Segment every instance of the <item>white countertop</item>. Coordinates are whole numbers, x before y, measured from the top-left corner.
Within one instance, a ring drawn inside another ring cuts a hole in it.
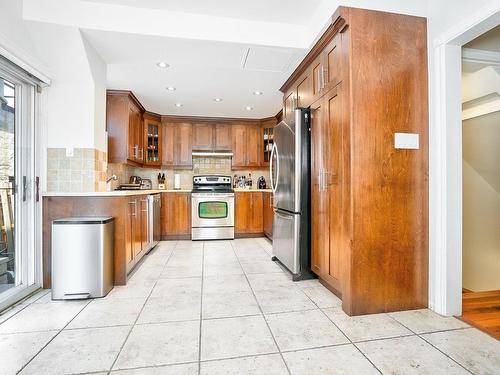
[[[142,195],[155,194],[164,192],[173,193],[190,193],[191,189],[172,190],[174,189],[164,190],[153,189],[151,190],[117,190],[113,191],[93,192],[46,192],[42,194],[45,197],[90,197],[94,196],[97,197],[104,196],[102,197],[109,196],[111,197],[116,196],[129,196]]]

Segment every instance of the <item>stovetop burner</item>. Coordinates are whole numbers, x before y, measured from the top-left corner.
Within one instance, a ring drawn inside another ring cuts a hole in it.
[[[232,180],[231,176],[221,175],[201,175],[193,177],[193,186],[192,193],[233,193],[234,191],[232,188]]]

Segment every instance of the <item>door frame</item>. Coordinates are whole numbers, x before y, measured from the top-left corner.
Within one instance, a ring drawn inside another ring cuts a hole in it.
[[[462,46],[494,27],[500,24],[500,3],[493,1],[471,14],[466,21],[461,23],[441,34],[432,41],[429,65],[434,67],[434,71],[430,71],[432,85],[430,89],[430,103],[434,103],[430,113],[430,126],[429,201],[429,238],[429,308],[440,314],[448,316],[461,315],[462,309],[462,136],[461,82],[462,76]]]
[[[34,283],[7,295],[6,298],[0,301],[0,311],[9,307],[41,288],[42,284],[42,211],[41,199],[42,185],[38,185],[38,202],[36,198],[36,190],[35,179],[37,175],[43,182],[46,160],[44,151],[46,122],[43,113],[45,97],[42,91],[43,82],[29,73],[25,75],[25,69],[5,57],[1,63],[8,76],[14,77],[16,82],[23,82],[33,86],[33,95],[29,103],[22,101],[23,106],[30,106],[21,108],[21,118],[25,117],[29,119],[28,129],[22,129],[28,131],[30,136],[29,142],[31,147],[31,157],[29,161],[30,169],[30,175],[28,181],[27,195],[33,198],[28,212],[23,212],[21,224],[25,224],[25,215],[32,215],[30,222],[30,231],[29,235],[30,249],[23,250],[22,257],[26,259],[26,251],[32,252],[32,263],[27,271]],[[18,125],[16,120],[16,133],[21,130]],[[20,166],[16,166],[16,175],[20,172]],[[20,243],[18,234],[16,236],[16,244]],[[26,239],[23,235],[22,243],[26,245]],[[20,146],[16,144],[16,154]]]

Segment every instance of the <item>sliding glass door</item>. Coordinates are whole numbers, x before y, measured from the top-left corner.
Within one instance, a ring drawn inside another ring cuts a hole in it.
[[[35,93],[36,87],[30,76],[0,57],[0,311],[9,305],[22,298],[33,290],[39,287],[38,263],[35,254],[36,194],[35,177],[35,141],[34,137],[35,103]]]

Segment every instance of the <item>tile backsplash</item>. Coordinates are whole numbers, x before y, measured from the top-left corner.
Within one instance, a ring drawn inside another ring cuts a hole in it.
[[[66,156],[66,149],[62,148],[47,148],[47,191],[58,192],[106,191],[106,186],[107,156],[106,152],[91,148],[74,148],[73,152],[73,156]]]
[[[239,170],[235,171],[231,169],[231,157],[193,157],[193,170],[157,169],[133,167],[128,165],[109,163],[107,175],[108,177],[114,174],[118,176],[118,181],[112,181],[107,188],[113,190],[121,183],[128,183],[131,175],[136,175],[142,178],[146,178],[151,179],[153,188],[157,188],[158,184],[157,177],[159,173],[165,173],[166,181],[165,179],[166,189],[173,189],[174,185],[174,174],[180,174],[181,178],[181,189],[191,189],[193,175],[206,174],[212,174],[229,175],[233,178],[236,173],[237,176],[252,174],[253,185],[256,186],[256,182],[259,177],[263,175],[269,185],[269,173],[267,169],[251,170]]]

